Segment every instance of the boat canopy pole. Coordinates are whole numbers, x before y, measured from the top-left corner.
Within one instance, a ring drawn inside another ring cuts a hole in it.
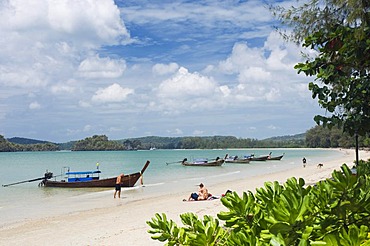
[[[9,184],[1,185],[4,187],[6,187],[19,184],[28,182],[32,182],[45,179],[49,179],[53,177],[53,173],[49,172],[46,172],[44,176],[44,177],[32,179],[27,180],[23,181],[21,181]]]

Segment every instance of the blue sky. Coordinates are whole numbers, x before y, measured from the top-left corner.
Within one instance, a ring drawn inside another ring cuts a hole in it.
[[[0,134],[8,138],[17,136],[59,142],[77,140],[96,135],[105,134],[111,140],[154,135],[167,137],[229,135],[244,138],[262,138],[302,133],[314,126],[313,115],[324,113],[308,89],[308,82],[314,79],[298,74],[293,68],[296,63],[303,61],[300,55],[301,48],[283,41],[273,28],[275,22],[266,5],[266,1],[233,1],[223,0],[195,1],[165,0],[161,1],[63,0],[4,0],[0,4]],[[296,1],[277,1],[287,6],[292,5]]]

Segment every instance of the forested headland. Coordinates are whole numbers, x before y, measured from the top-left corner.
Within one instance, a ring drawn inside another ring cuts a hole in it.
[[[250,138],[239,138],[232,136],[217,136],[197,137],[193,136],[185,137],[165,137],[151,136],[118,140],[109,140],[107,136],[103,135],[95,135],[81,140],[64,143],[54,143],[50,142],[17,137],[7,139],[0,135],[0,152],[35,151],[56,151],[61,150],[84,151],[101,151],[136,150],[147,150],[151,148],[160,149],[215,149],[238,148],[333,148],[350,148],[355,146],[355,139],[348,134],[337,128],[328,129],[321,126],[316,126],[305,133],[293,135],[268,138],[261,140]],[[370,137],[359,137],[359,146],[366,148],[370,146]]]

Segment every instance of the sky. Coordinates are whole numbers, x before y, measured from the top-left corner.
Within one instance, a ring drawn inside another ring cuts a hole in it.
[[[180,0],[160,0],[148,1],[134,0],[0,0],[0,134],[6,138],[23,137],[59,143],[82,139],[96,135],[105,135],[111,140],[150,136],[176,137],[189,136],[212,136],[217,135],[258,139],[303,133],[315,126],[314,115],[324,113],[308,89],[308,83],[314,79],[298,73],[294,68],[295,64],[304,61],[301,55],[302,48],[292,43],[285,42],[274,29],[276,22],[266,6],[266,1],[258,0],[208,0],[202,1]],[[271,1],[272,4],[290,6],[297,1]]]

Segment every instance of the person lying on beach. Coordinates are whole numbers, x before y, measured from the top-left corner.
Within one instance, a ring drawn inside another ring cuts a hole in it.
[[[188,201],[192,201],[207,200],[209,196],[208,190],[204,185],[202,182],[200,185],[199,183],[199,188],[198,193],[191,193],[191,194],[188,199]]]

